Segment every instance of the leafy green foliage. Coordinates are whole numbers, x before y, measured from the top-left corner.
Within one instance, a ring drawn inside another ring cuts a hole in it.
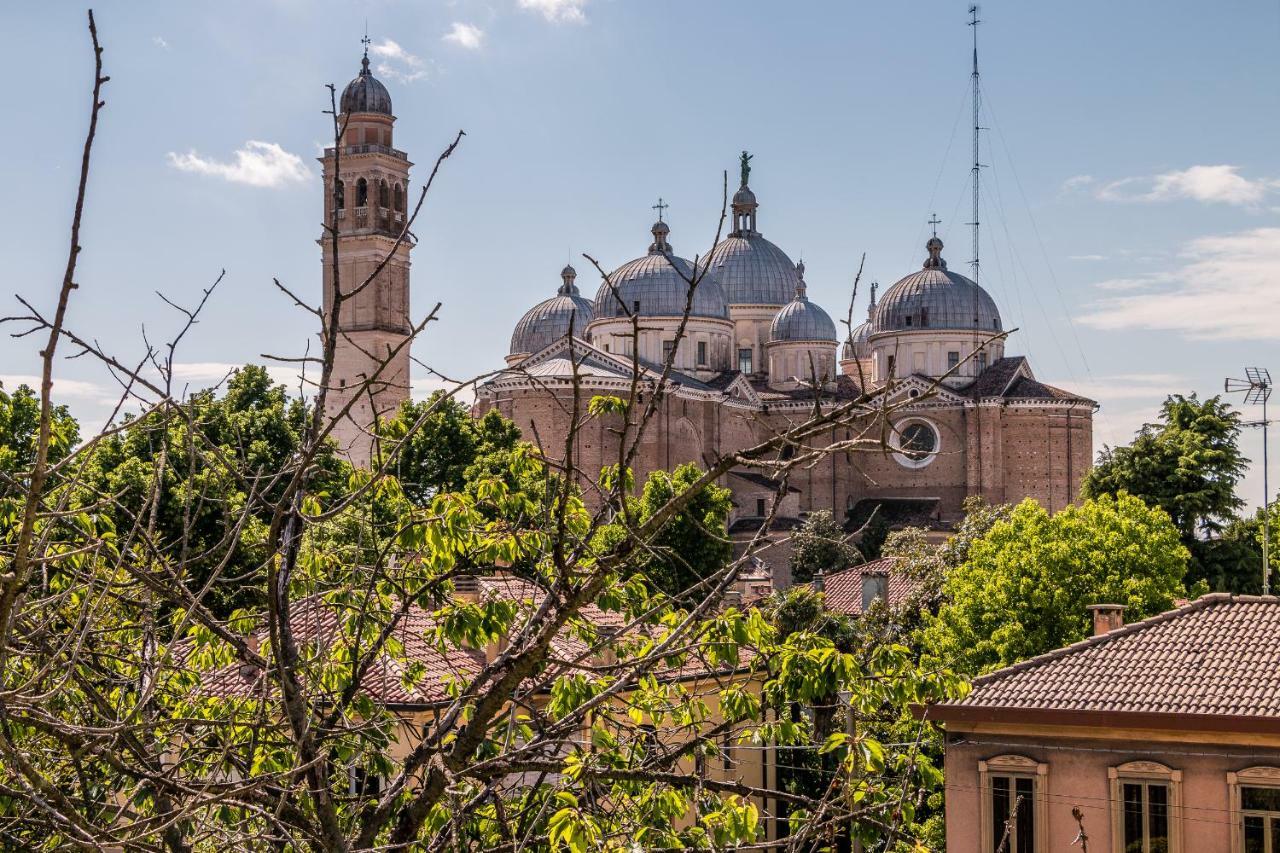
[[[39,427],[39,396],[26,384],[18,386],[10,395],[0,388],[0,499],[17,493],[11,481],[30,469],[35,460],[36,438]],[[79,441],[79,426],[65,405],[57,405],[52,409],[49,461],[55,463],[64,457]]]
[[[473,418],[465,406],[442,391],[436,391],[425,402],[405,401],[395,417],[380,427],[385,453],[393,459],[393,470],[410,500],[422,506],[438,493],[461,491],[468,481],[468,468],[478,464],[490,472],[494,469],[496,455],[513,451],[521,437],[517,427],[493,409],[478,419]]]
[[[963,672],[975,675],[1058,648],[1089,635],[1091,623],[1085,606],[1095,603],[1125,604],[1127,620],[1141,619],[1172,607],[1174,599],[1186,594],[1183,584],[1188,556],[1168,515],[1122,493],[1117,499],[1106,495],[1051,515],[1029,499],[1014,507],[1007,520],[997,521],[986,534],[970,544],[966,561],[949,572],[944,583],[945,602],[925,630],[922,642],[927,654]]]
[[[727,521],[732,507],[730,491],[711,483],[701,488],[695,496],[661,526],[635,566],[656,588],[672,596],[679,596],[695,584],[724,568],[733,553],[727,534]],[[640,498],[630,500],[631,517],[636,525],[646,524],[675,497],[691,488],[704,473],[694,464],[683,464],[671,472],[655,471],[646,479]],[[617,542],[624,536],[621,527],[617,525],[609,537]]]
[[[846,535],[828,510],[818,510],[809,514],[792,538],[792,553],[790,563],[793,583],[809,583],[819,571],[828,573],[862,563],[864,559],[858,549],[847,541]]]
[[[1081,486],[1084,498],[1128,493],[1166,511],[1179,531],[1182,544],[1191,554],[1190,580],[1211,580],[1219,589],[1244,589],[1249,585],[1249,566],[1233,562],[1236,556],[1244,556],[1230,539],[1220,547],[1215,538],[1231,523],[1235,513],[1244,504],[1234,492],[1248,462],[1238,450],[1239,414],[1217,396],[1201,401],[1195,396],[1170,395],[1161,406],[1158,423],[1144,425],[1130,445],[1104,449]],[[1253,564],[1252,575],[1257,577],[1257,563]]]
[[[259,576],[268,553],[264,550],[270,515],[266,510],[244,513],[252,492],[259,489],[267,499],[284,489],[290,468],[308,412],[300,402],[288,400],[283,385],[274,384],[263,367],[248,365],[233,373],[221,398],[212,389],[195,393],[176,411],[158,411],[127,422],[125,430],[106,437],[96,445],[85,467],[78,500],[85,505],[109,496],[109,510],[117,528],[146,530],[150,524],[152,494],[158,494],[152,538],[160,553],[185,560],[186,583],[197,590],[216,573],[208,603],[216,612],[226,615],[236,608],[262,604],[253,577]],[[350,468],[328,448],[316,459],[315,492],[321,496],[337,496],[345,490]]]

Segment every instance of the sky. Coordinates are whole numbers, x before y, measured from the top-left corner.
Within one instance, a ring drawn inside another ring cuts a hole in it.
[[[657,198],[665,199],[673,246],[686,257],[707,252],[715,235],[725,169],[734,180],[738,151],[750,149],[761,232],[805,265],[810,298],[844,318],[859,259],[866,253],[864,280],[888,285],[919,267],[934,212],[951,268],[966,271],[970,253],[970,32],[965,2],[729,2],[725,0],[343,0],[232,0],[203,4],[109,0],[95,7],[109,81],[106,89],[69,325],[128,363],[177,329],[182,318],[157,295],[190,306],[225,268],[227,274],[178,354],[178,376],[196,389],[265,354],[301,355],[315,335],[314,320],[273,287],[272,278],[319,301],[321,189],[316,158],[329,133],[327,82],[343,86],[358,70],[366,19],[375,73],[390,89],[397,117],[395,145],[409,153],[417,186],[458,129],[467,135],[441,172],[415,227],[411,297],[418,314],[442,302],[441,318],[415,346],[415,393],[426,394],[444,376],[463,379],[501,366],[513,324],[528,307],[554,293],[565,261],[575,263],[585,293],[595,289],[586,252],[610,269],[646,251]],[[1000,3],[982,4],[982,276],[1014,334],[1007,350],[1027,355],[1038,378],[1099,400],[1094,446],[1126,443],[1169,393],[1215,394],[1248,364],[1280,369],[1280,6],[1275,0]],[[0,164],[8,203],[0,207],[0,315],[18,313],[17,293],[48,309],[60,282],[93,73],[82,6],[27,1],[0,6],[10,73]],[[118,394],[110,375],[85,359],[57,363],[55,393],[90,428],[103,422]],[[7,389],[39,372],[39,340],[5,336],[0,341],[0,379]],[[1242,437],[1253,464],[1241,491],[1252,504],[1262,501],[1260,430]],[[864,285],[854,315],[865,312]]]

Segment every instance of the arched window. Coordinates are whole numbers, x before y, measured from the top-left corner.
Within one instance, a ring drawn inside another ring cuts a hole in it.
[[[379,207],[384,208],[390,207],[390,194],[388,185],[386,181],[382,180],[379,185],[379,192],[378,201]]]
[[[345,185],[343,181],[337,180],[335,184],[335,206],[337,210],[342,210],[345,206]]]
[[[356,207],[366,207],[368,199],[368,189],[367,182],[364,178],[360,178],[357,182],[356,189]]]
[[[403,187],[400,183],[396,183],[394,189],[394,207],[396,211],[404,213],[405,209],[405,196]]]

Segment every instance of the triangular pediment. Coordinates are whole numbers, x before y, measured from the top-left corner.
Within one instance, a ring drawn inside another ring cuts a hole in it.
[[[962,405],[968,402],[968,398],[928,377],[916,374],[894,381],[891,389],[883,389],[879,397],[883,404],[892,404],[906,402],[919,398],[924,402]]]
[[[739,373],[734,378],[724,389],[724,393],[731,398],[753,405],[760,405],[761,401],[758,394],[744,374]]]

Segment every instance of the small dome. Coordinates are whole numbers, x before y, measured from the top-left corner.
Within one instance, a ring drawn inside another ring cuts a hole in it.
[[[894,332],[928,330],[975,330],[995,333],[1002,329],[999,311],[992,297],[976,283],[964,276],[948,270],[945,260],[941,258],[942,241],[935,237],[926,244],[929,254],[921,270],[906,276],[888,289],[876,309],[872,320],[870,334],[877,335]]]
[[[369,69],[369,62],[367,54],[363,58],[361,72],[343,90],[340,101],[340,110],[342,114],[359,113],[374,113],[392,116],[392,102],[388,91],[384,85],[373,76]]]
[[[561,271],[562,283],[556,295],[536,305],[521,318],[514,330],[509,351],[511,355],[536,353],[567,335],[571,325],[576,336],[581,336],[586,327],[594,318],[593,304],[580,294],[574,282],[576,272],[573,267],[568,265]]]
[[[757,200],[752,190],[748,187],[744,185],[735,193],[732,199],[732,204],[734,207],[747,206],[757,206]]]
[[[818,305],[808,300],[803,277],[804,266],[802,262],[796,268],[798,282],[793,300],[786,305],[775,315],[770,328],[770,342],[795,341],[819,341],[836,343],[836,327],[829,315]]]
[[[670,228],[660,220],[651,228],[654,239],[646,255],[624,264],[612,272],[609,277],[617,294],[612,293],[608,283],[602,283],[595,297],[595,318],[622,317],[638,305],[640,317],[680,317],[684,314],[688,298],[689,280],[694,278],[694,267],[690,261],[674,255],[666,238]],[[711,270],[704,268],[693,297],[691,316],[728,319],[728,308],[723,290]]]
[[[841,360],[866,359],[870,354],[868,344],[876,308],[876,293],[878,286],[878,282],[872,282],[870,289],[870,300],[868,305],[867,320],[852,329],[842,348]]]

